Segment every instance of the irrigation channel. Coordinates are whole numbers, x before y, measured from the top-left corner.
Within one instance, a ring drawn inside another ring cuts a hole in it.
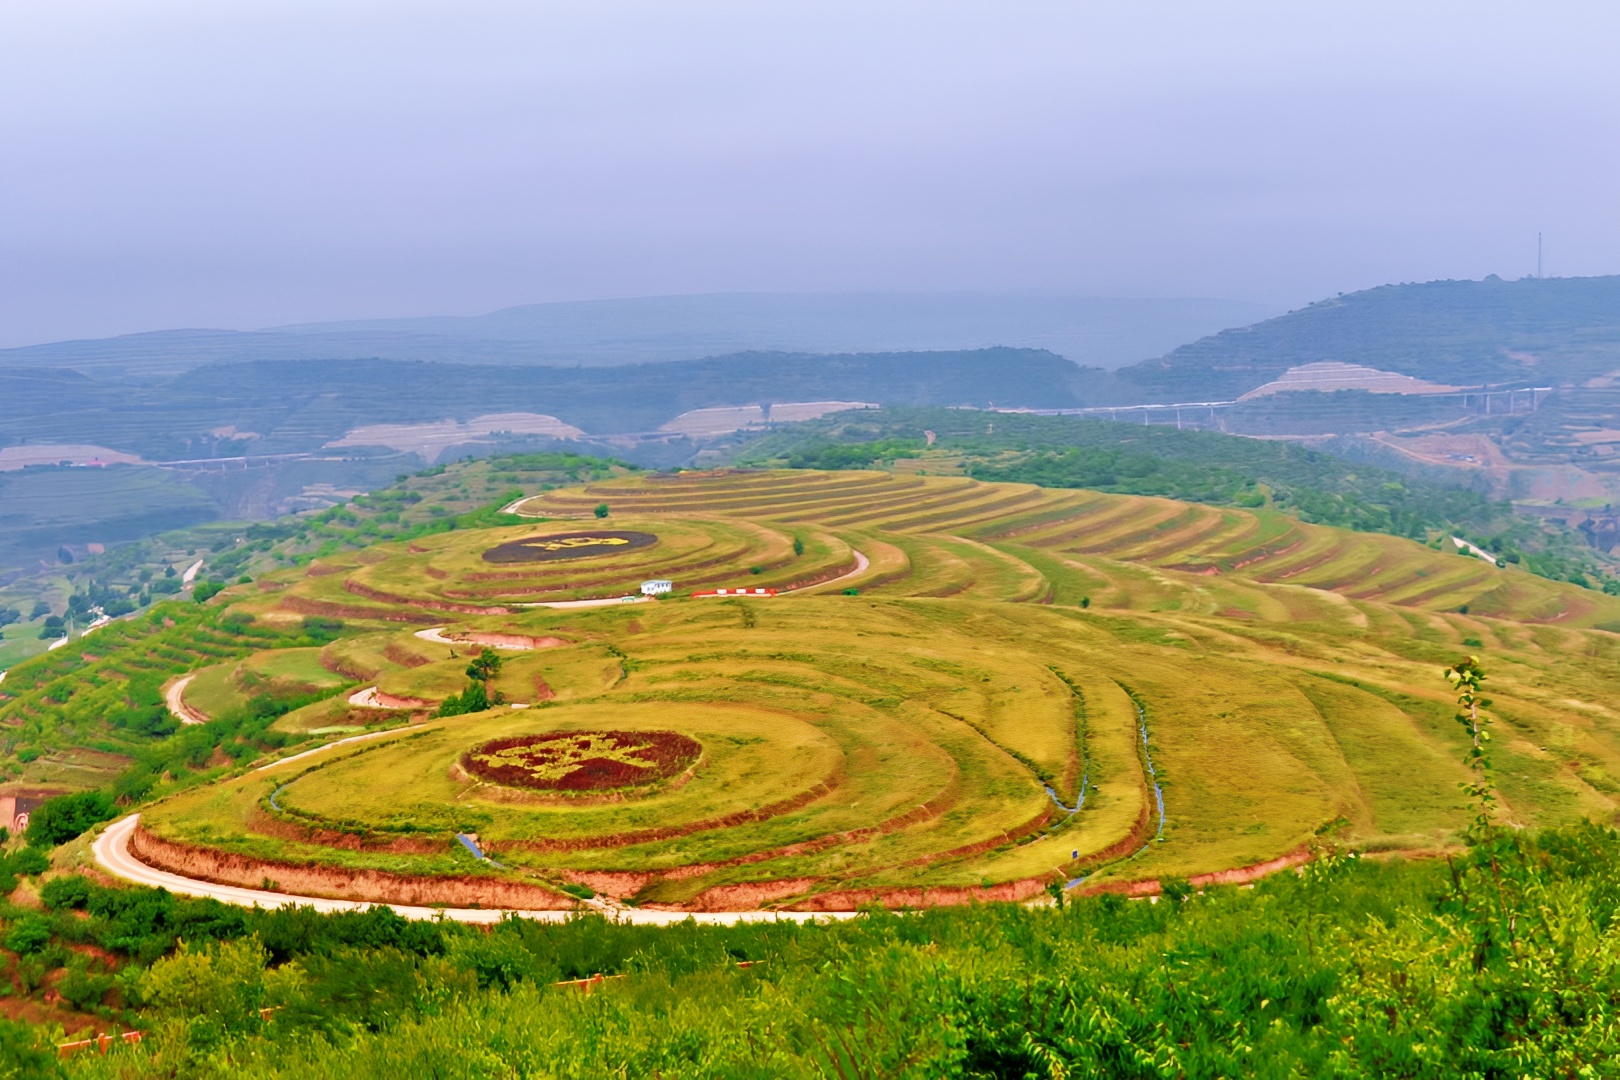
[[[1127,861],[1135,858],[1146,852],[1154,842],[1162,839],[1165,826],[1165,812],[1162,788],[1158,781],[1150,750],[1145,708],[1137,696],[1120,683],[1137,712],[1140,749],[1147,778],[1151,785],[1156,805],[1157,821],[1155,836],[1139,849],[1120,861]],[[1045,789],[1058,806],[1071,813],[1077,812],[1083,806],[1085,795],[1085,780],[1083,780],[1081,794],[1072,812],[1061,802],[1054,791],[1049,786]],[[1075,888],[1088,880],[1091,873],[1067,880],[1065,889]]]

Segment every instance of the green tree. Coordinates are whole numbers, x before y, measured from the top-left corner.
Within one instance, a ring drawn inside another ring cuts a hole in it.
[[[54,1051],[40,1047],[38,1041],[41,1030],[14,1020],[0,1019],[0,1080],[14,1078],[56,1077],[62,1075],[56,1062]]]
[[[502,669],[503,659],[493,650],[486,647],[473,657],[466,670],[466,675],[471,679],[483,684],[487,695],[489,682],[498,677]]]
[[[100,791],[86,791],[48,799],[31,814],[26,835],[29,843],[37,847],[54,847],[78,836],[91,827],[116,815],[118,809],[109,795]]]
[[[190,1021],[194,1041],[205,1045],[215,1043],[228,1034],[255,1030],[261,1023],[258,1011],[262,1006],[266,995],[265,969],[268,955],[256,936],[241,940],[224,942],[201,949],[190,948],[183,940],[174,954],[153,964],[139,979],[139,994],[160,1014]]]
[[[483,711],[491,706],[486,690],[481,682],[474,681],[460,694],[453,694],[443,701],[435,715],[443,717],[460,715]]]
[[[599,503],[594,509],[594,514],[597,519],[605,519],[609,514],[609,506],[605,503]]]
[[[1489,717],[1480,711],[1491,703],[1483,697],[1482,688],[1487,676],[1478,656],[1469,655],[1445,670],[1443,674],[1457,695],[1456,722],[1469,733],[1471,742],[1463,761],[1474,777],[1469,781],[1461,782],[1459,786],[1476,803],[1476,817],[1470,830],[1470,841],[1481,842],[1490,838],[1493,827],[1494,812],[1497,801],[1492,781],[1487,745],[1490,740]]]

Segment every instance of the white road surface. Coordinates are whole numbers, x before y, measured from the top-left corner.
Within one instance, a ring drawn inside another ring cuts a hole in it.
[[[205,723],[207,718],[185,704],[183,694],[190,682],[195,678],[195,674],[182,677],[171,684],[165,692],[165,699],[168,709],[182,724],[193,725]]]
[[[515,909],[465,909],[392,904],[376,905],[369,902],[300,896],[220,884],[183,877],[143,864],[128,850],[129,840],[139,820],[139,814],[126,817],[107,826],[91,847],[98,865],[111,874],[136,884],[164,888],[178,895],[206,897],[237,905],[270,909],[289,906],[310,907],[322,912],[354,911],[386,905],[407,919],[444,919],[473,924],[492,924],[509,915],[549,922],[564,922],[574,913],[569,911]],[[852,917],[855,913],[764,912],[760,911],[692,913],[619,908],[608,913],[621,922],[650,925],[670,925],[690,919],[700,923],[725,925],[783,920],[801,922]]]
[[[1478,558],[1494,566],[1499,565],[1498,556],[1460,537],[1452,536],[1452,541],[1459,549],[1468,551]]]

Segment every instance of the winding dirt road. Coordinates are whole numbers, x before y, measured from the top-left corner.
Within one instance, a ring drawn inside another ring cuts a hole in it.
[[[377,905],[368,902],[293,895],[220,884],[185,877],[157,869],[139,861],[127,847],[140,817],[137,813],[108,825],[92,846],[96,862],[103,870],[128,881],[188,896],[207,897],[236,905],[269,908],[309,906],[320,912],[354,911],[386,905],[405,918],[427,920],[441,918],[472,924],[494,924],[509,915],[549,922],[565,922],[574,911],[447,908],[393,904]],[[632,909],[616,909],[603,912],[618,921],[644,925],[671,925],[690,919],[703,924],[735,925],[741,923],[783,920],[802,922],[853,917],[854,912],[783,912],[761,911],[694,913]]]
[[[171,684],[165,691],[165,699],[168,710],[183,724],[194,725],[206,723],[208,718],[186,704],[183,698],[184,691],[194,678],[195,674],[184,676]]]
[[[138,813],[109,824],[91,846],[98,866],[125,880],[187,896],[206,897],[237,905],[260,907],[308,906],[322,912],[363,910],[376,905],[369,902],[294,895],[227,885],[184,877],[144,864],[129,851],[129,841],[139,821]],[[671,925],[690,919],[699,923],[721,925],[782,920],[800,922],[854,917],[855,912],[797,912],[779,911],[703,912],[655,911],[589,903],[582,906],[622,922],[644,925]],[[444,919],[473,924],[493,924],[510,915],[550,922],[566,921],[573,913],[568,911],[449,908],[388,904],[397,913],[408,919]],[[164,694],[170,711],[185,724],[205,722],[183,702],[183,691],[194,676],[186,676],[172,684]],[[387,733],[376,732],[331,743],[261,767],[260,771],[314,755],[342,744]],[[850,572],[819,586],[835,585],[862,575],[871,565],[865,554],[853,550],[857,566]],[[638,597],[609,600],[561,602],[544,606],[571,607],[598,606],[651,599]],[[375,687],[364,689],[350,698],[352,704],[369,705],[373,700],[358,700],[375,693]],[[429,640],[437,640],[439,627],[417,634]]]

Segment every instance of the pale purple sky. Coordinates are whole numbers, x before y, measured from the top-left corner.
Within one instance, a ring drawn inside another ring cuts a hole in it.
[[[1536,231],[1546,231],[1549,275],[1620,273],[1620,5],[1595,2],[989,2],[488,2],[484,0],[0,0],[0,346],[175,326],[251,327],[323,319],[469,313],[536,301],[718,291],[969,291],[1239,298],[1286,306],[1382,282],[1534,272]]]

